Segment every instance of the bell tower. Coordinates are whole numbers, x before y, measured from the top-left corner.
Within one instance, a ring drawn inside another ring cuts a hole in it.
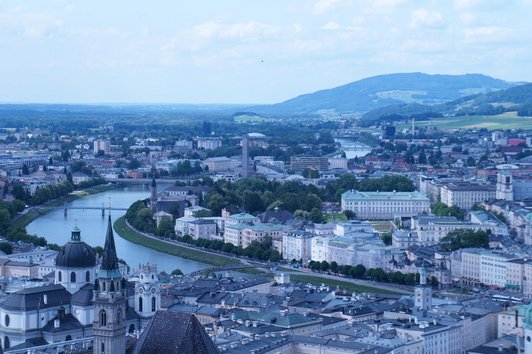
[[[496,197],[496,199],[500,200],[513,201],[514,197],[513,186],[513,176],[507,171],[502,171],[497,174]]]
[[[415,308],[423,310],[430,310],[432,306],[432,290],[431,286],[427,285],[427,275],[426,270],[423,266],[419,271],[420,277],[420,284],[415,287]]]
[[[125,282],[119,270],[118,260],[112,227],[111,218],[109,215],[107,232],[101,266],[95,283],[94,296],[93,341],[93,354],[124,354],[126,349],[126,328],[125,324],[126,308],[127,299],[126,295]]]
[[[139,280],[136,285],[135,290],[135,310],[142,318],[148,318],[153,317],[156,311],[160,310],[161,294],[159,280],[157,276],[157,265],[149,264],[139,266]]]

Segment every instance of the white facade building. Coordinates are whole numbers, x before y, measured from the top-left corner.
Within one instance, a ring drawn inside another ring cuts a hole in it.
[[[352,190],[342,194],[341,201],[341,207],[343,211],[349,210],[355,213],[358,218],[365,219],[392,219],[398,217],[410,217],[424,213],[430,213],[430,199],[425,195],[418,192],[361,192]]]

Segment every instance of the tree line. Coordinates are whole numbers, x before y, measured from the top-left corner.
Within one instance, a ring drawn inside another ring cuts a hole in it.
[[[392,272],[387,272],[381,268],[371,268],[367,269],[364,265],[360,264],[355,266],[347,265],[340,265],[334,261],[330,262],[324,261],[310,261],[308,265],[309,268],[315,271],[330,272],[335,274],[339,274],[356,279],[364,279],[407,285],[414,285],[419,283],[419,273],[402,273],[398,271]],[[437,286],[439,281],[434,277],[430,277],[429,281],[432,286]]]

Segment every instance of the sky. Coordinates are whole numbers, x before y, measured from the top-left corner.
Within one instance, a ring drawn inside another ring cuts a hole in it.
[[[371,76],[399,72],[423,72],[433,74],[480,73],[510,81],[532,81],[532,0],[287,0],[101,1],[34,0],[16,1],[0,0],[0,102],[81,103],[275,103],[306,93],[337,86]]]

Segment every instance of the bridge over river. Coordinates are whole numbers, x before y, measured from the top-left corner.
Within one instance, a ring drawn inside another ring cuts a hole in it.
[[[111,211],[115,210],[126,211],[129,209],[127,208],[120,208],[105,206],[106,205],[98,206],[82,206],[78,207],[74,206],[69,206],[66,204],[63,206],[36,206],[32,209],[39,210],[47,211],[52,210],[64,210],[64,216],[66,217],[68,214],[68,210],[101,210],[101,215],[105,217],[105,211],[107,210]]]

